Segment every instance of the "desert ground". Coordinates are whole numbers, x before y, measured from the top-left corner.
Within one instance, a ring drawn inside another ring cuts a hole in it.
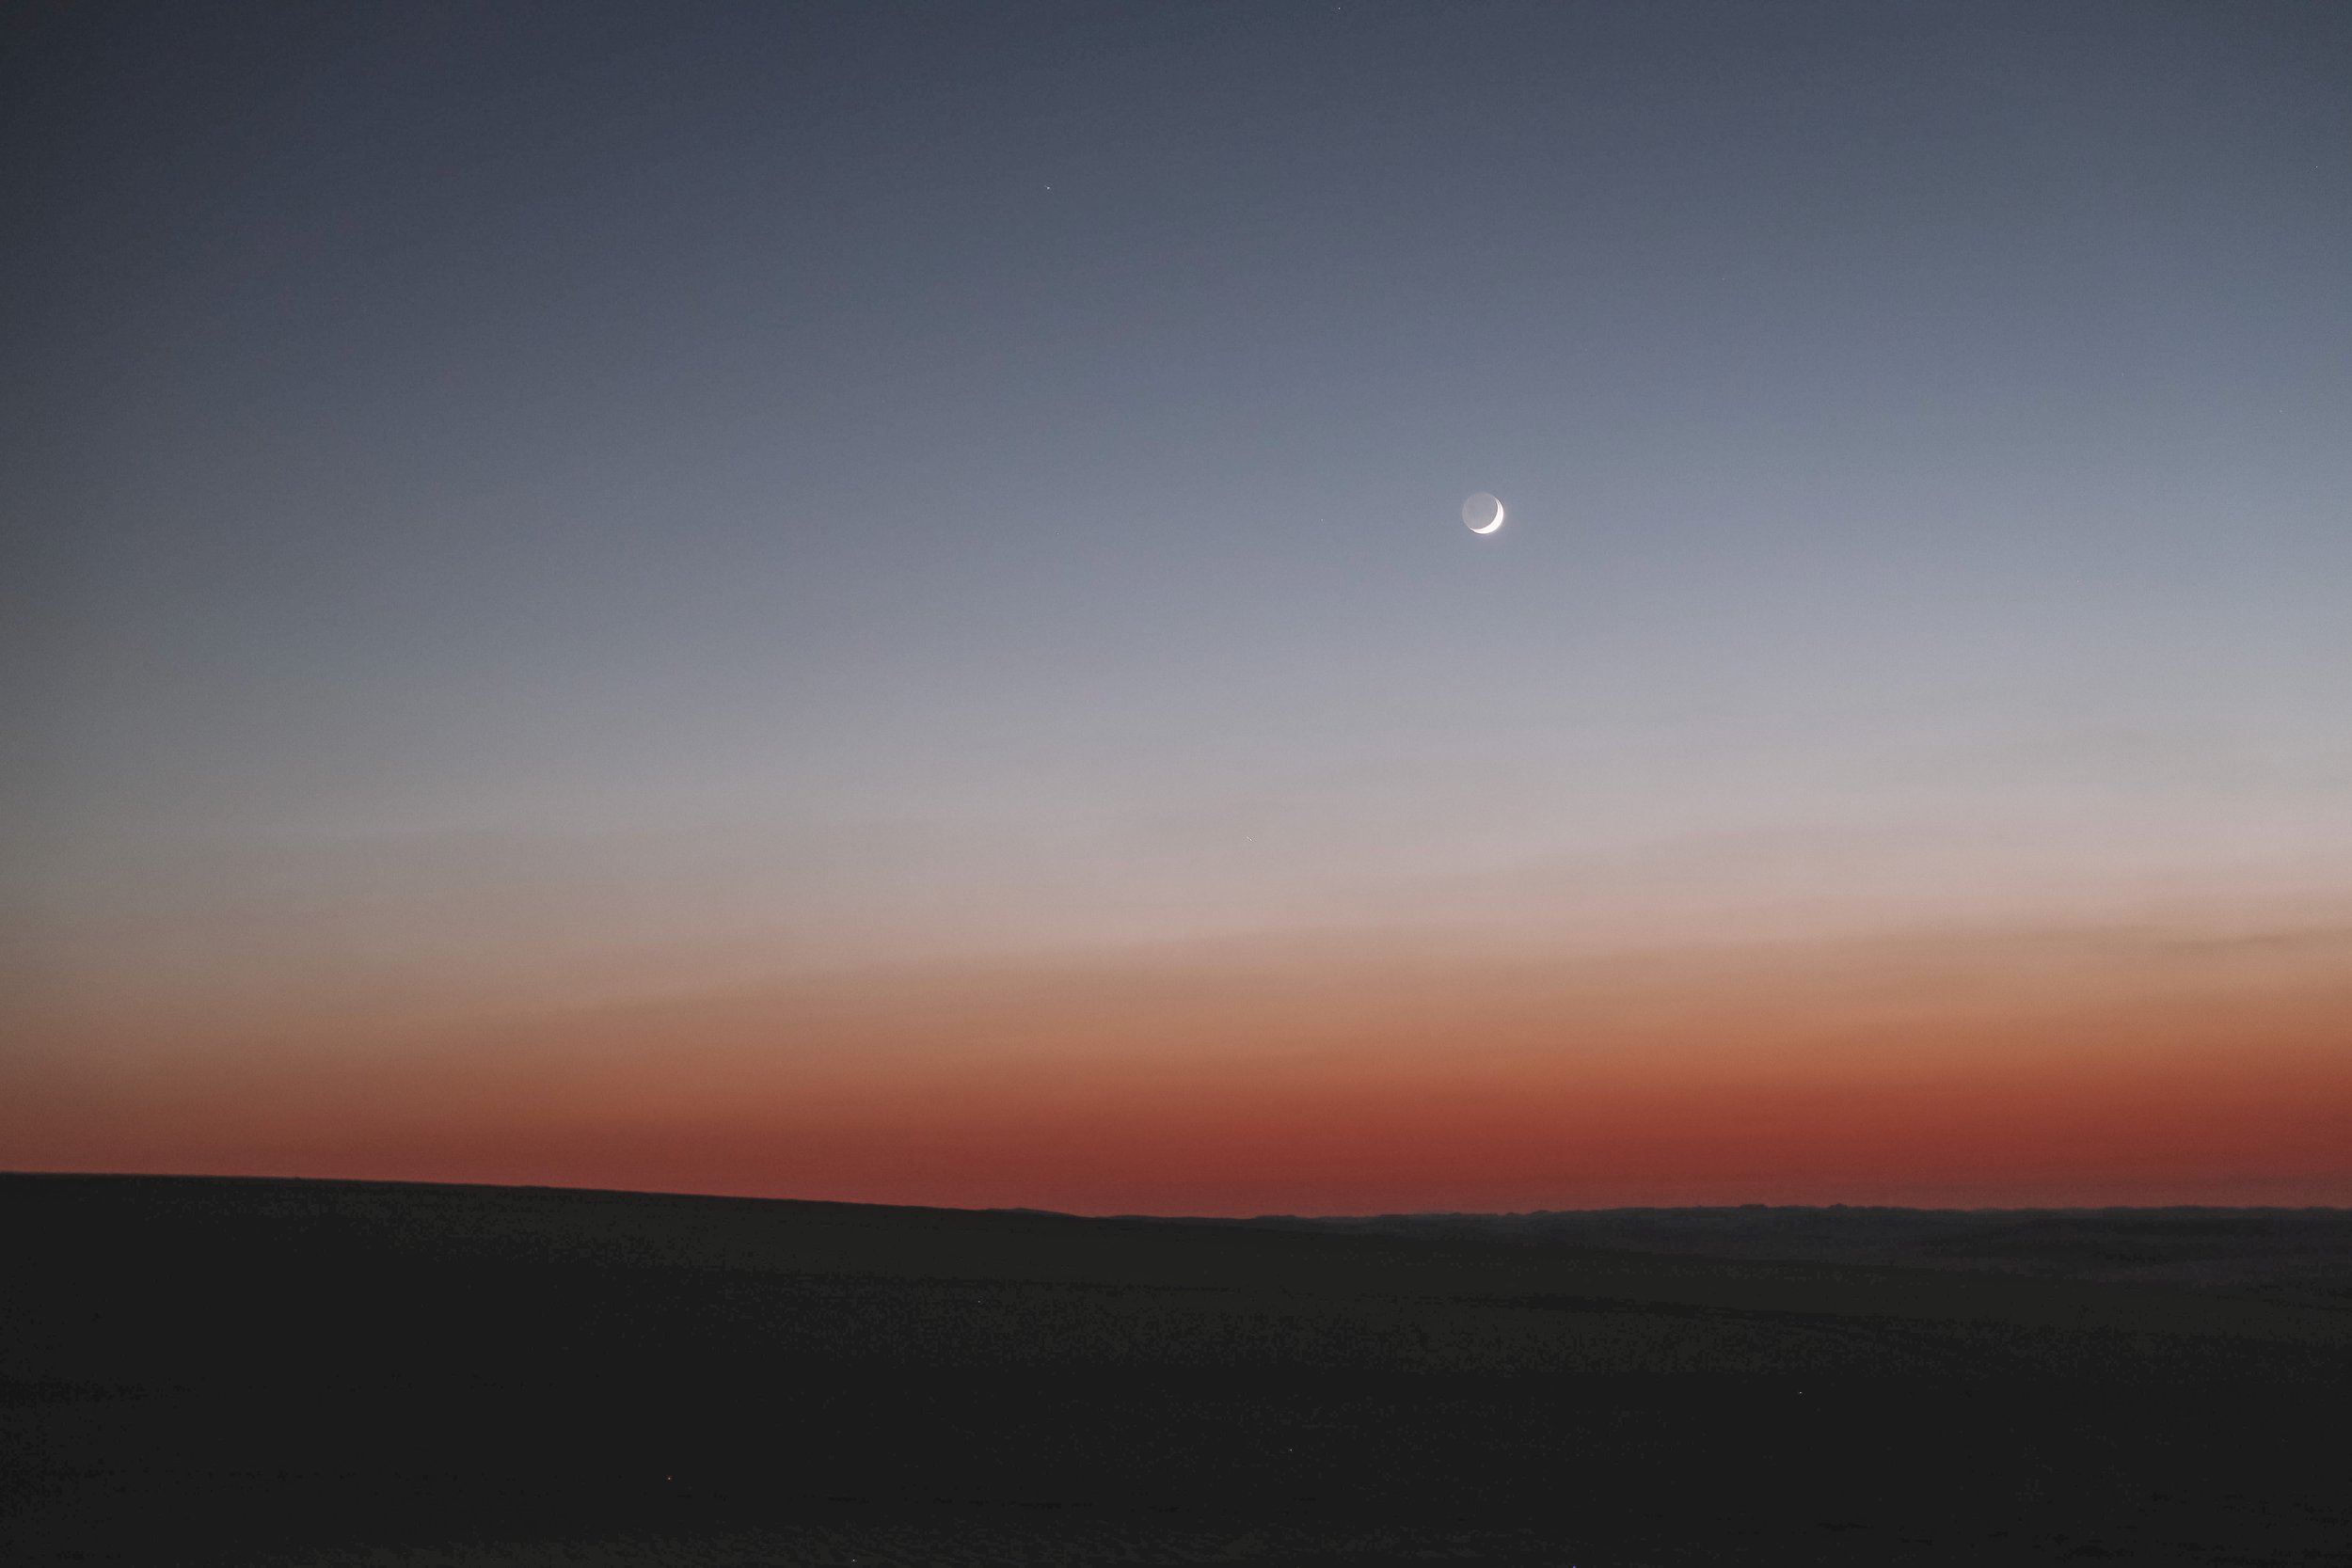
[[[558,1190],[224,1179],[0,1175],[0,1557],[22,1563],[452,1564],[1661,1563],[2352,1562],[2352,1214],[2330,1211],[1929,1212],[1768,1209],[1234,1221],[1115,1219]]]

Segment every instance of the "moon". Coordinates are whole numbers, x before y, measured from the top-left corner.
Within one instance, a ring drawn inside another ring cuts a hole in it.
[[[1505,515],[1504,504],[1496,497],[1484,491],[1473,494],[1464,500],[1461,511],[1465,525],[1474,533],[1484,535],[1493,533],[1502,526]]]

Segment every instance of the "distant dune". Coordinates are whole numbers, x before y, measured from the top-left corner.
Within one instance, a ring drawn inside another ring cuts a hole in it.
[[[2026,1274],[2053,1278],[2161,1284],[2257,1291],[2275,1297],[2352,1306],[2352,1212],[2338,1209],[2114,1208],[2089,1210],[1927,1210],[1867,1207],[1750,1207],[1546,1212],[1508,1214],[1434,1213],[1306,1220],[1272,1215],[1252,1223],[1435,1238],[1485,1238],[1681,1255]]]
[[[2352,1217],[2337,1212],[2149,1211],[2022,1213],[1753,1209],[1246,1222],[1116,1219],[549,1190],[199,1179],[2,1176],[0,1195],[12,1263],[0,1276],[0,1544],[8,1560],[131,1563],[1722,1562],[2352,1561],[2352,1505],[2335,1432],[2352,1393]]]

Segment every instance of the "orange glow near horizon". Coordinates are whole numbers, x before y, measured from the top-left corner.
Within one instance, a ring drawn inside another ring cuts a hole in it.
[[[834,975],[729,997],[405,1025],[332,1052],[310,1036],[167,1056],[90,1050],[14,1067],[0,1128],[11,1168],[146,1170],[577,1185],[973,1207],[1023,1205],[1087,1212],[1397,1212],[1762,1202],[2010,1206],[2125,1203],[2344,1204],[2352,1196],[2352,942],[2342,933],[2201,942],[2148,931],[2018,932],[1605,955],[1413,956],[1409,946],[1251,947],[1035,965]]]

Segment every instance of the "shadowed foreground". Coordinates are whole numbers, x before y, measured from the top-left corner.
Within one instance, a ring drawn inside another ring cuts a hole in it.
[[[539,1190],[220,1180],[0,1176],[0,1217],[13,1262],[0,1277],[0,1556],[25,1562],[591,1563],[1572,1562],[2352,1562],[2352,1497],[2339,1433],[2352,1396],[2352,1218],[2337,1213],[1957,1217],[1780,1211],[1493,1221],[1178,1223]]]

